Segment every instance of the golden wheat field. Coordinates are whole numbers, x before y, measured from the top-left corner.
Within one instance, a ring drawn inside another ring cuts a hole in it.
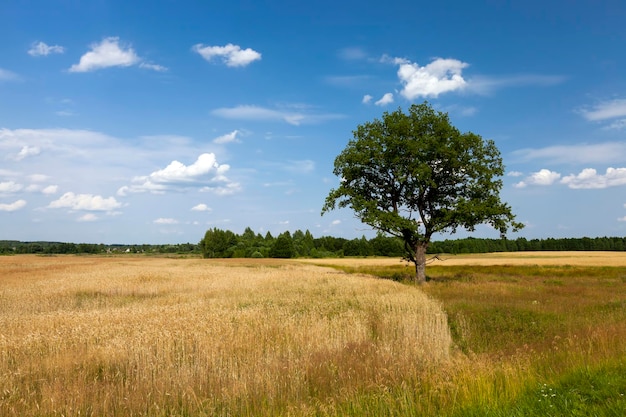
[[[63,256],[45,257],[24,255],[0,257],[0,416],[64,416],[257,415],[255,409],[303,416],[314,403],[321,404],[392,383],[449,357],[451,342],[446,316],[439,303],[427,297],[420,289],[384,280],[344,274],[325,267],[289,262],[120,257]]]
[[[485,266],[496,265],[522,265],[563,266],[567,265],[576,266],[595,266],[626,267],[626,252],[611,252],[607,251],[587,252],[577,251],[543,252],[511,252],[496,253],[452,255],[447,254],[439,256],[439,259],[434,259],[432,265],[450,266],[457,265],[481,265]],[[347,258],[330,258],[326,259],[302,259],[297,261],[322,265],[357,265],[362,266],[397,265],[403,261],[395,258],[365,258],[361,259]]]

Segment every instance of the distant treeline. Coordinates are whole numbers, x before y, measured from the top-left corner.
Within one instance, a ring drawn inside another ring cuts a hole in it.
[[[0,240],[0,254],[95,254],[120,253],[199,253],[199,248],[198,244],[187,243],[179,244],[154,245],[146,244],[114,244],[108,245],[102,244],[80,243],[51,242],[45,241],[27,242],[4,240]]]
[[[197,254],[205,257],[236,258],[270,257],[279,258],[306,257],[317,258],[351,256],[381,256],[400,257],[404,255],[403,242],[397,238],[379,235],[371,239],[364,237],[349,240],[344,238],[328,236],[316,238],[308,231],[285,232],[275,237],[268,232],[264,235],[254,233],[249,227],[241,234],[215,228],[208,230],[202,240],[196,244],[191,243],[159,245],[141,244],[102,244],[47,242],[25,242],[4,240],[0,241],[0,254],[114,254],[119,253],[172,254]],[[518,238],[513,240],[501,239],[465,238],[431,242],[428,250],[429,254],[448,253],[452,254],[473,253],[534,251],[626,251],[626,237],[602,237],[592,238],[562,238],[534,239]]]

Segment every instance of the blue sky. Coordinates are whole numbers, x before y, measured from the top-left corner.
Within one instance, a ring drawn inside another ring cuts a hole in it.
[[[334,158],[346,145],[357,125],[411,104],[429,101],[436,109],[447,112],[454,126],[496,141],[507,169],[501,196],[527,228],[509,237],[547,238],[626,235],[626,7],[623,1],[364,1],[142,1],[4,0],[0,5],[0,233],[0,239],[43,240],[101,243],[159,243],[198,242],[208,228],[216,227],[240,233],[248,226],[260,234],[310,229],[314,236],[331,235],[349,238],[375,235],[346,209],[319,215],[327,193],[339,183],[332,173]],[[498,237],[487,226],[477,228],[474,237]]]

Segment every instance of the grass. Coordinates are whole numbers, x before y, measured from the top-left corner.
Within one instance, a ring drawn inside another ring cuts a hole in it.
[[[21,256],[0,258],[0,416],[229,416],[564,416],[622,416],[626,407],[626,271],[623,266],[504,263],[509,259],[499,254],[499,265],[479,265],[460,262],[428,267],[429,283],[419,287],[401,282],[412,268],[390,260],[336,260],[335,269],[310,264],[316,261],[212,260],[130,257],[44,257]]]
[[[435,411],[435,415],[466,416],[593,415],[604,416],[622,416],[626,407],[626,379],[624,371],[626,355],[626,270],[622,267],[554,265],[504,265],[441,265],[428,268],[429,282],[421,287],[424,292],[443,302],[456,348],[474,363],[460,365],[451,376],[456,404],[442,406]],[[408,279],[412,268],[398,264],[341,265],[337,267],[347,272],[373,275],[389,279]],[[544,387],[551,388],[549,402],[539,394]],[[558,391],[558,398],[551,396]]]

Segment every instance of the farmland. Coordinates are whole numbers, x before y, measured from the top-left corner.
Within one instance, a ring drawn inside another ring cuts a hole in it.
[[[106,415],[111,416],[294,415],[477,415],[622,415],[626,405],[626,273],[626,257],[620,253],[541,253],[450,256],[428,266],[429,283],[419,287],[400,282],[412,269],[396,259],[273,260],[259,259],[200,260],[136,256],[0,256],[0,416]]]

